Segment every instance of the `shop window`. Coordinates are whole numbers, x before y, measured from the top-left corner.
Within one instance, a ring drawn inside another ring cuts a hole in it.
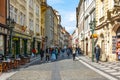
[[[0,54],[3,54],[4,56],[4,38],[1,34],[0,36]]]

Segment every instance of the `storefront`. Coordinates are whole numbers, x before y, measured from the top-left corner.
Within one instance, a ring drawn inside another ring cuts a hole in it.
[[[27,35],[19,33],[14,32],[13,38],[12,41],[13,39],[12,44],[12,54],[15,58],[19,57],[19,55],[29,56],[28,55],[30,54],[31,50],[31,36],[29,35]]]
[[[117,30],[116,35],[116,50],[117,60],[120,60],[120,26]]]
[[[20,53],[20,38],[16,37],[13,37],[12,40],[12,56],[14,57],[18,57],[18,56]]]
[[[32,44],[36,46],[34,47],[37,51],[38,54],[40,52],[41,44],[41,39],[36,37],[34,39],[34,44]]]
[[[8,39],[9,35],[8,35],[9,33],[8,29],[5,25],[1,24],[0,25],[0,54],[4,55],[4,56],[8,55]]]

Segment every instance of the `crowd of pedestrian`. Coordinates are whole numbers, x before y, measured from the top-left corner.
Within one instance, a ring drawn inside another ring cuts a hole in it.
[[[41,48],[39,52],[37,53],[40,54],[40,61],[43,62],[44,61],[49,62],[58,60],[60,58],[61,59],[65,57],[66,57],[70,58],[72,55],[73,59],[74,60],[75,60],[75,56],[79,54],[80,54],[80,50],[82,50],[78,47],[79,48],[74,47],[62,48],[55,47],[51,48],[52,47],[46,47],[46,49],[45,50]],[[33,49],[32,51],[32,55],[36,53],[36,49]]]

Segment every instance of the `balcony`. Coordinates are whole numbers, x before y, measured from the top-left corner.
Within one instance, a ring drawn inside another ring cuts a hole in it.
[[[104,16],[99,19],[100,22],[104,21]]]

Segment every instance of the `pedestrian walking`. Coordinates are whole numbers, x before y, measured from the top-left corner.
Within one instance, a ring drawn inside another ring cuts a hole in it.
[[[55,51],[56,59],[58,59],[58,48],[56,46]]]
[[[47,63],[50,59],[50,52],[48,47],[46,50],[46,61]]]
[[[33,58],[36,54],[36,49],[34,47],[32,50],[32,56]]]
[[[54,48],[52,51],[51,60],[54,61],[56,60],[56,53]]]
[[[64,57],[64,49],[62,47],[60,51],[60,55],[63,59]]]
[[[70,48],[67,48],[67,55],[69,58],[70,54]]]
[[[80,56],[81,52],[81,48],[78,47],[78,53]]]
[[[41,62],[43,62],[44,52],[45,51],[41,48],[40,50],[40,54]]]
[[[119,49],[117,53],[118,57],[119,62],[120,60],[120,51]]]
[[[74,46],[72,50],[73,52],[72,51],[73,57],[73,62],[75,60],[76,52],[76,48]]]
[[[96,59],[97,64],[99,62],[100,52],[100,48],[98,44],[97,43],[97,47],[96,45],[94,52],[95,50]]]

